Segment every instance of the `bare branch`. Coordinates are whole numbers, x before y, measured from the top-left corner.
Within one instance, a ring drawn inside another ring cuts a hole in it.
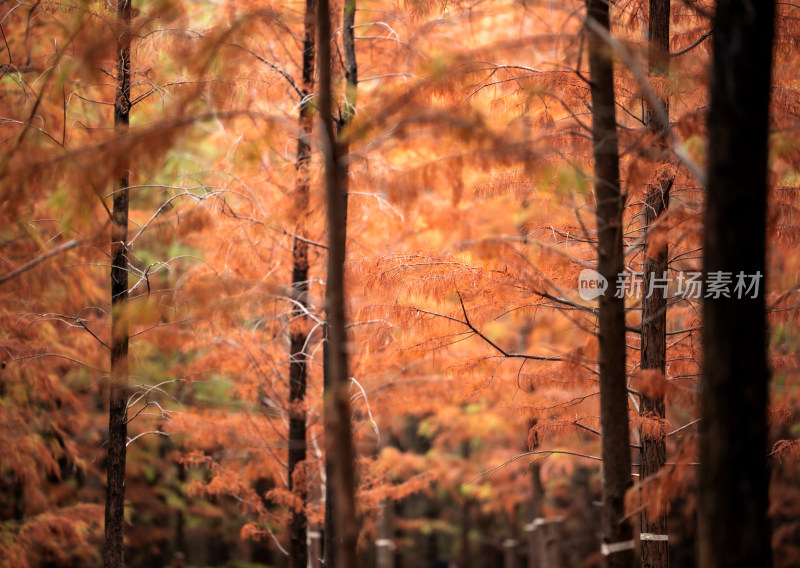
[[[229,43],[230,46],[239,48],[248,53],[277,72],[286,80],[301,99],[304,99],[306,95],[304,93],[297,85],[294,79],[287,71],[246,47],[235,43]]]
[[[678,51],[669,54],[670,57],[677,57],[682,55],[693,49],[702,43],[702,42],[713,34],[713,29],[709,29],[708,31],[703,34],[694,42],[688,46]]]
[[[140,438],[146,435],[158,435],[166,437],[171,437],[171,434],[166,432],[160,431],[148,431],[140,433],[132,438],[128,438],[126,443],[126,447],[131,445],[135,441]]]
[[[465,320],[463,322],[454,318],[448,318],[467,326],[471,331],[504,356],[508,358],[520,358],[532,360],[547,361],[562,361],[562,357],[540,356],[518,353],[510,353],[506,351],[499,346],[477,329],[472,324],[469,320],[463,300],[459,291],[457,293]]]
[[[495,473],[501,469],[515,461],[527,456],[536,455],[542,456],[541,459],[557,454],[562,455],[569,455],[597,461],[602,461],[602,458],[596,456],[563,450],[536,450],[523,453],[515,456],[495,467],[480,474],[469,481],[467,485],[471,484],[476,480],[486,476],[490,477]]]

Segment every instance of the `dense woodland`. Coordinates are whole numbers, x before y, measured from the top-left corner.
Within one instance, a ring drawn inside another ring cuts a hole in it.
[[[465,0],[457,2],[360,0],[5,1],[0,12],[0,566],[26,567],[272,567],[487,568],[799,566],[800,562],[800,32],[800,3],[738,0]]]

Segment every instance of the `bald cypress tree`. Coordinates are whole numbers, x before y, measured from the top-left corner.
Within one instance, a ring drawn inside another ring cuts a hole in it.
[[[325,297],[326,339],[324,348],[326,457],[327,478],[325,549],[326,566],[338,566],[342,568],[355,568],[357,564],[357,542],[358,532],[355,503],[355,459],[348,388],[348,363],[345,309],[344,269],[347,233],[347,170],[342,159],[348,147],[340,143],[334,124],[331,67],[331,33],[329,0],[319,0],[317,20],[320,64],[319,87],[319,110],[324,130],[322,134],[323,142],[328,230],[328,260]],[[352,40],[355,5],[352,1],[345,4],[345,36]],[[348,78],[347,90],[355,88],[355,76],[351,74]],[[351,112],[349,106],[343,117],[348,121]],[[345,52],[354,56],[353,45],[349,51],[346,45]],[[348,21],[348,6],[352,13]]]
[[[729,273],[735,280],[739,274],[759,281],[759,289],[746,294],[704,298],[703,331],[704,356],[701,389],[699,539],[699,564],[705,568],[736,566],[772,566],[770,529],[767,517],[769,473],[766,460],[768,391],[767,336],[764,288],[769,106],[775,3],[771,1],[720,0],[714,20],[711,104],[708,119],[708,176],[703,265],[704,274]]]
[[[648,245],[643,268],[644,297],[642,301],[641,350],[641,369],[657,372],[663,376],[666,370],[666,327],[667,303],[664,290],[651,284],[654,278],[660,279],[666,274],[668,266],[668,248],[666,244],[659,250],[650,251]],[[644,501],[649,504],[648,493],[652,490],[647,479],[659,472],[666,462],[666,432],[664,427],[665,407],[663,392],[658,394],[642,392],[639,411],[643,417],[661,421],[657,436],[641,434],[640,478]],[[650,77],[656,79],[668,74],[669,62],[670,0],[649,0],[649,44],[648,67]],[[643,568],[665,568],[668,564],[667,518],[663,508],[654,513],[646,507],[641,514],[641,564]],[[646,193],[644,215],[649,244],[649,237],[660,217],[667,212],[674,175],[667,169],[657,168],[658,175],[649,185]],[[647,128],[656,136],[655,159],[662,162],[667,149],[666,134],[667,124],[661,124],[657,114],[648,101],[645,114]],[[668,96],[658,96],[658,102],[665,110],[669,108]]]
[[[128,365],[129,328],[127,310],[129,265],[127,246],[130,174],[128,156],[123,153],[120,158],[114,190],[111,229],[111,344],[109,403],[109,432],[107,466],[107,494],[105,508],[105,536],[103,559],[105,568],[120,568],[124,566],[124,518],[127,441]],[[131,103],[131,31],[132,9],[131,0],[118,0],[117,7],[118,30],[116,92],[114,107],[114,124],[118,134],[125,134],[128,128]]]
[[[297,494],[304,505],[307,499],[307,488],[304,480],[298,488],[296,481],[298,466],[306,460],[307,428],[304,406],[306,397],[309,358],[306,351],[308,339],[307,326],[309,261],[308,256],[308,243],[304,237],[309,200],[309,164],[311,157],[311,137],[313,125],[313,107],[310,99],[314,88],[315,40],[316,30],[316,0],[306,0],[305,9],[302,61],[302,96],[299,121],[301,132],[298,142],[296,158],[297,180],[294,192],[295,210],[297,217],[292,255],[292,298],[293,304],[292,315],[297,321],[290,338],[290,398],[291,411],[289,423],[288,479],[289,489]],[[308,524],[305,510],[293,508],[290,524],[290,567],[305,568],[308,562],[308,548],[307,544]]]
[[[625,323],[624,300],[610,290],[599,298],[599,351],[603,476],[603,498],[602,543],[603,565],[607,567],[631,567],[633,562],[632,527],[623,520],[625,492],[631,484],[631,466],[627,401]],[[620,186],[619,159],[613,72],[613,52],[604,35],[610,31],[609,3],[604,0],[587,0],[587,23],[592,109],[592,130],[598,254],[597,272],[612,284],[623,271],[622,220],[624,201]]]

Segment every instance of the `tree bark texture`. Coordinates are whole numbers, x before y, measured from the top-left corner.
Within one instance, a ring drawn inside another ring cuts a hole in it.
[[[331,78],[331,34],[329,0],[318,0],[319,88],[319,110],[324,130],[322,134],[325,159],[325,177],[327,201],[329,242],[325,303],[328,353],[326,359],[327,388],[324,396],[327,455],[331,456],[326,465],[329,472],[328,482],[335,506],[329,523],[326,518],[326,566],[332,566],[334,556],[339,568],[357,568],[357,529],[355,502],[355,455],[351,430],[348,385],[348,364],[344,301],[344,273],[346,234],[346,188],[342,182],[340,158],[342,154],[333,125]],[[328,535],[335,525],[336,537],[330,540]]]
[[[704,246],[704,275],[730,271],[735,284],[738,274],[762,275],[757,296],[704,298],[703,315],[704,360],[701,388],[699,538],[699,564],[705,568],[737,566],[771,566],[770,525],[767,517],[769,476],[766,458],[768,393],[767,336],[764,289],[769,104],[775,1],[719,0],[714,20],[711,100],[708,121],[708,178]]]
[[[629,446],[629,426],[627,402],[625,325],[624,300],[616,297],[613,286],[623,269],[622,220],[624,201],[620,186],[613,75],[613,55],[610,47],[593,29],[593,25],[609,30],[609,3],[604,0],[587,0],[587,19],[594,24],[586,27],[590,72],[592,111],[592,127],[596,213],[598,240],[598,272],[610,282],[606,293],[599,298],[599,342],[603,476],[603,508],[602,539],[603,567],[631,567],[633,562],[632,527],[624,519],[624,499],[626,491],[631,484],[631,462]]]
[[[542,525],[544,496],[544,492],[541,480],[541,464],[535,462],[530,468],[532,497],[529,505],[528,522],[525,528],[527,538],[528,552],[528,568],[543,568],[547,565],[541,561],[543,544],[543,540],[540,528]]]
[[[525,527],[528,553],[528,568],[561,568],[563,564],[561,549],[561,544],[563,540],[560,529],[561,518],[547,519],[543,518],[544,490],[541,479],[541,464],[535,463],[530,467],[532,496],[528,514],[528,522]]]
[[[129,164],[126,150],[122,151],[114,187],[111,232],[111,337],[109,411],[109,434],[107,460],[107,491],[105,507],[105,535],[103,551],[104,568],[124,568],[124,519],[127,437],[129,315],[127,310],[129,265],[128,261],[127,242],[129,199]],[[117,20],[118,28],[116,93],[114,108],[114,122],[117,133],[123,135],[128,131],[131,100],[131,65],[130,56],[132,8],[130,0],[117,0]]]
[[[516,526],[516,516],[514,513],[508,520],[508,524],[506,538],[502,543],[503,553],[503,568],[518,568],[518,554],[519,542],[516,538],[515,530]]]
[[[376,568],[394,568],[395,564],[394,559],[395,555],[394,534],[394,518],[393,504],[390,499],[384,499],[381,503],[378,524],[378,539],[376,543],[376,559],[375,564]]]
[[[305,476],[301,476],[300,483],[295,478],[298,466],[306,460],[306,421],[305,402],[307,386],[308,357],[306,351],[308,338],[306,313],[308,309],[308,244],[305,240],[305,218],[307,214],[309,199],[309,165],[311,154],[310,140],[313,126],[313,109],[309,98],[314,88],[315,34],[316,0],[306,0],[302,62],[302,88],[303,98],[300,102],[299,124],[302,132],[298,142],[296,158],[297,181],[294,194],[296,219],[293,248],[292,295],[293,302],[292,317],[301,324],[290,333],[290,407],[288,467],[289,489],[295,493],[305,508],[308,493]],[[308,563],[308,523],[305,509],[294,508],[290,522],[290,535],[289,568],[306,568]]]
[[[664,289],[654,287],[651,294],[651,283],[654,278],[665,278],[668,267],[668,248],[666,243],[661,251],[654,251],[654,257],[646,254],[643,266],[644,297],[642,307],[641,348],[640,366],[642,370],[656,370],[663,375],[666,370],[666,326],[667,304]],[[666,431],[664,427],[665,407],[663,392],[650,394],[643,392],[640,401],[640,415],[661,421],[662,426],[655,436],[641,433],[640,478],[643,502],[649,503],[651,487],[647,479],[658,473],[666,462]],[[648,70],[650,79],[669,74],[669,62],[670,0],[649,0],[649,53]],[[645,507],[642,512],[640,529],[641,549],[641,564],[643,568],[666,568],[668,564],[668,530],[665,510],[662,505],[658,512],[653,512]],[[648,187],[645,200],[645,226],[648,233],[647,244],[656,222],[668,210],[669,194],[674,178],[671,173],[663,172]],[[655,147],[663,156],[667,148],[665,131],[669,124],[659,124],[658,115],[648,104],[646,110],[646,125],[657,136]],[[659,97],[659,102],[668,110],[669,102],[667,97]]]

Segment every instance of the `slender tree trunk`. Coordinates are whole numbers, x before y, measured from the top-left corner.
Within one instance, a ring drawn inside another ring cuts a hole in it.
[[[613,285],[623,270],[622,221],[624,198],[620,190],[618,144],[616,126],[613,75],[613,59],[610,46],[594,30],[596,26],[609,31],[609,3],[605,0],[587,0],[587,18],[591,23],[586,29],[588,41],[592,107],[592,125],[598,241],[598,272],[609,281],[609,288],[599,299],[599,347],[603,475],[603,513],[602,540],[603,566],[608,567],[631,567],[633,562],[632,527],[623,520],[625,492],[631,484],[631,468],[626,377],[626,354],[624,300],[615,296]]]
[[[187,560],[187,551],[185,529],[186,522],[185,513],[185,509],[180,507],[175,509],[175,514],[173,544],[173,556],[172,565],[176,568],[186,564]],[[176,493],[180,495],[182,491],[185,491],[186,473],[186,466],[180,464],[176,464],[177,470],[177,482],[175,486]]]
[[[506,538],[502,543],[503,553],[503,568],[517,568],[518,564],[518,554],[519,542],[516,538],[516,511],[515,509],[507,519]]]
[[[768,109],[770,96],[772,47],[775,1],[720,0],[717,4],[714,26],[710,108],[708,120],[708,179],[704,245],[704,273],[707,279],[720,272],[730,275],[735,286],[741,272],[750,284],[756,275],[761,276],[757,295],[751,290],[738,298],[732,284],[729,298],[705,297],[703,309],[703,334],[704,356],[701,392],[702,412],[700,445],[699,558],[703,568],[738,566],[771,566],[770,524],[768,519],[767,412],[768,402],[767,327],[765,319],[765,232],[766,226]]]
[[[544,497],[544,490],[541,479],[541,464],[537,462],[531,465],[529,469],[531,476],[531,498],[529,502],[528,522],[525,526],[528,552],[528,568],[547,568],[547,563],[544,551],[546,536],[541,529],[545,526],[543,515]],[[539,446],[538,434],[535,434],[532,445],[524,450],[536,450]],[[529,432],[536,427],[538,420],[534,419],[529,422]]]
[[[338,564],[339,537],[337,527],[337,506],[336,489],[333,484],[336,458],[329,446],[325,454],[325,469],[327,482],[325,489],[325,507],[323,541],[323,550],[324,564],[326,568],[335,568]],[[325,397],[329,397],[332,390],[328,369],[330,353],[327,326],[326,327],[323,349],[324,373],[324,385]]]
[[[560,525],[563,519],[559,518],[544,519],[542,508],[544,500],[544,490],[541,480],[541,464],[534,464],[531,468],[533,496],[529,513],[529,521],[526,527],[528,554],[528,568],[561,568],[563,562],[561,546],[562,538]]]
[[[394,504],[390,498],[385,498],[381,500],[377,523],[377,536],[375,544],[375,568],[395,568],[395,552],[396,548],[394,530]],[[382,438],[379,447],[379,451],[383,449],[387,446],[394,446],[391,436]]]
[[[470,544],[470,538],[473,501],[469,495],[464,495],[464,501],[461,508],[461,514],[459,532],[459,553],[457,566],[460,568],[468,567],[473,560],[472,553],[472,548]],[[466,463],[470,455],[470,440],[462,442],[461,451]]]
[[[643,271],[644,296],[642,307],[641,356],[640,366],[642,370],[654,370],[664,374],[666,370],[666,320],[667,304],[664,289],[650,286],[654,278],[660,279],[666,276],[668,261],[668,249],[666,244],[652,256],[645,256]],[[659,420],[662,425],[655,436],[641,433],[640,477],[643,501],[649,504],[651,488],[647,479],[660,471],[666,462],[666,431],[664,427],[665,407],[663,392],[641,394],[640,411],[641,416]],[[641,564],[643,568],[666,568],[668,564],[668,535],[666,513],[661,503],[658,511],[654,512],[645,507],[642,512],[640,529],[641,551]],[[666,75],[669,70],[669,38],[670,0],[649,0],[649,77],[654,78]],[[662,173],[648,188],[645,201],[645,227],[649,234],[659,217],[666,212],[669,201],[669,193],[675,177],[670,173]],[[648,103],[646,114],[647,127],[658,136],[655,150],[666,151],[665,130],[669,125],[660,124],[656,114]],[[667,110],[669,102],[667,96],[658,100]],[[649,235],[645,242],[650,243]]]
[[[124,518],[127,430],[129,316],[127,309],[128,295],[128,271],[127,238],[129,195],[129,162],[124,152],[121,157],[114,190],[111,230],[111,337],[108,452],[107,457],[107,494],[105,508],[105,534],[103,558],[105,568],[124,568]],[[129,123],[131,75],[130,46],[131,39],[130,30],[132,15],[131,0],[118,0],[117,9],[118,30],[117,61],[117,79],[114,112],[115,129],[119,135],[126,133]]]
[[[308,358],[306,352],[306,345],[308,337],[306,312],[308,308],[308,244],[305,240],[305,218],[307,214],[309,198],[309,165],[311,154],[310,140],[313,124],[313,109],[308,98],[314,88],[315,33],[315,20],[316,0],[306,0],[302,66],[302,88],[303,98],[300,102],[300,114],[299,121],[302,133],[298,141],[296,162],[297,180],[295,191],[295,210],[297,217],[293,250],[292,295],[294,303],[292,313],[297,326],[291,333],[290,356],[290,408],[288,471],[289,487],[305,505],[307,501],[307,488],[305,480],[298,485],[295,475],[297,466],[306,460],[306,419],[305,404],[307,381]],[[306,510],[294,508],[290,523],[290,547],[289,562],[290,568],[306,568],[308,563],[307,531],[308,527]]]
[[[543,517],[543,508],[545,500],[544,488],[541,479],[541,463],[535,463],[530,466],[531,482],[531,497],[527,515],[528,521],[525,526],[528,558],[527,568],[559,568],[563,565],[560,545],[562,540],[560,532],[561,518],[547,519]],[[535,450],[539,447],[538,435],[534,440],[533,446],[525,449]],[[529,422],[529,429],[534,428],[537,423],[536,419]]]
[[[309,547],[309,568],[319,568],[322,566],[324,551],[323,552],[324,524],[324,519],[322,525],[310,525],[308,533]],[[309,487],[309,498],[311,502],[318,502],[322,501],[323,489],[322,479],[317,483],[312,483]]]
[[[530,468],[532,497],[529,505],[528,522],[525,528],[527,538],[528,556],[528,568],[543,568],[547,565],[541,561],[543,542],[541,527],[542,527],[543,501],[543,489],[541,481],[541,464],[535,462]]]
[[[378,539],[376,543],[376,568],[394,568],[394,560],[395,552],[393,522],[393,505],[391,499],[384,499],[381,503],[381,510],[379,514],[378,527]]]
[[[459,532],[460,532],[459,539],[460,543],[458,568],[469,567],[473,559],[472,552],[472,548],[470,544],[471,520],[472,515],[473,503],[469,497],[465,497],[464,503],[461,508],[461,514]]]
[[[320,62],[319,109],[324,128],[323,136],[327,197],[329,242],[325,305],[327,336],[326,378],[328,382],[325,395],[325,423],[328,460],[326,466],[329,472],[328,483],[333,499],[327,499],[326,526],[326,567],[335,565],[344,568],[355,568],[357,560],[357,539],[358,533],[355,504],[355,455],[352,436],[348,387],[348,365],[344,302],[344,274],[346,231],[346,175],[342,171],[340,157],[346,154],[339,146],[333,123],[331,82],[330,13],[328,0],[318,0],[318,41]],[[328,536],[335,525],[337,533],[333,539]],[[344,34],[352,34],[352,26],[345,27]],[[335,501],[333,510],[328,506]]]

